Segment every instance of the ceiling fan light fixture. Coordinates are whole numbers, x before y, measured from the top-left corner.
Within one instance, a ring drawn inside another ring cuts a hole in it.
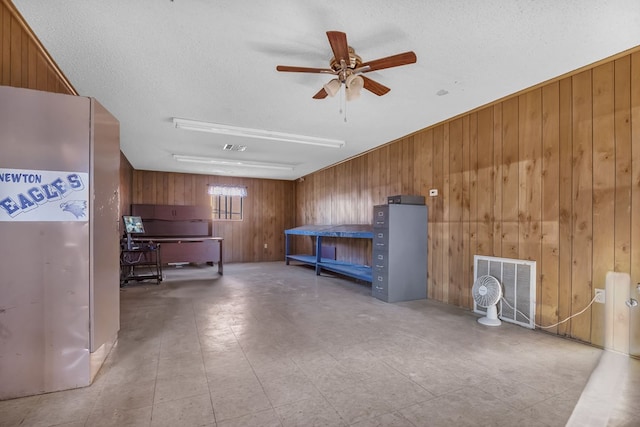
[[[260,139],[309,145],[313,145],[331,148],[341,148],[345,145],[345,141],[333,139],[294,134],[258,129],[247,128],[221,124],[178,118],[173,118],[174,127],[179,129],[206,132],[232,136]]]
[[[364,80],[361,76],[353,74],[350,74],[346,79],[346,87],[353,91],[354,90],[358,92],[364,87]]]
[[[346,97],[347,101],[351,101],[359,98],[361,91],[364,86],[364,79],[360,76],[352,74],[347,77],[345,82],[346,90]]]
[[[329,96],[334,97],[339,91],[341,86],[341,82],[337,79],[333,79],[327,83],[323,86],[325,90]]]

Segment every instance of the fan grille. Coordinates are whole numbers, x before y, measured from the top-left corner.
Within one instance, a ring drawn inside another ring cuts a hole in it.
[[[473,285],[472,290],[473,297],[477,305],[486,308],[496,304],[500,299],[502,295],[502,292],[500,284],[496,278],[490,275],[485,275],[477,278]]]

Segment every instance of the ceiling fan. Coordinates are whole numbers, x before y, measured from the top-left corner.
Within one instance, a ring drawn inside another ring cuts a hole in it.
[[[346,99],[350,100],[358,98],[363,87],[376,95],[381,96],[389,92],[389,88],[361,74],[373,71],[415,63],[417,59],[414,52],[410,51],[367,62],[363,62],[352,47],[348,45],[346,34],[338,31],[327,31],[327,36],[334,56],[330,61],[330,68],[314,68],[278,65],[275,70],[283,72],[323,73],[335,75],[336,77],[324,85],[312,98],[317,99],[322,99],[328,96],[334,96],[340,89],[343,83],[345,87]]]

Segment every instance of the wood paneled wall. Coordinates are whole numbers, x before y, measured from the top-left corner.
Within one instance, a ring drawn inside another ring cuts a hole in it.
[[[26,88],[59,93],[77,95],[76,91],[59,69],[30,29],[11,1],[7,0],[0,0],[0,58],[1,62],[0,85]]]
[[[606,271],[630,272],[633,283],[640,282],[640,51],[630,53],[532,89],[411,135],[346,162],[310,175],[296,185],[296,225],[313,224],[371,223],[372,205],[385,203],[387,195],[418,194],[426,196],[429,212],[428,297],[459,306],[471,308],[470,290],[473,282],[473,258],[475,254],[533,260],[537,262],[537,324],[550,325],[580,311],[590,303],[595,288],[604,288]],[[599,345],[604,344],[603,305],[594,305],[583,314],[549,331]],[[339,249],[339,258],[370,264],[370,251],[360,243]],[[297,241],[298,250],[309,250],[309,242]],[[429,189],[438,189],[439,197],[428,197]]]
[[[179,205],[194,205],[211,206],[211,201],[207,191],[208,184],[229,184],[247,186],[248,196],[243,200],[244,217],[243,221],[214,221],[214,236],[224,237],[224,262],[241,262],[284,261],[284,230],[294,226],[294,183],[289,181],[230,177],[133,170],[132,203]]]

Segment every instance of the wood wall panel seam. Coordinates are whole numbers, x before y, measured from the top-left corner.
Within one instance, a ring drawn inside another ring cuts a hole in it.
[[[594,68],[592,72],[593,113],[593,161],[599,166],[593,170],[593,251],[592,276],[593,288],[604,288],[606,273],[615,269],[615,201],[616,177],[616,148],[614,112],[615,108],[614,71],[614,63],[607,63]],[[604,346],[604,305],[594,304],[591,311],[591,334],[590,341],[597,345]]]
[[[592,71],[588,70],[572,78],[573,84],[573,116],[572,120],[574,141],[573,150],[573,195],[574,207],[572,228],[573,242],[572,291],[572,301],[571,314],[576,313],[585,308],[591,299],[593,283],[592,269],[593,263],[593,205],[592,201],[593,189],[593,124]],[[571,336],[584,341],[589,342],[591,334],[591,307],[582,316],[577,316],[571,320]]]
[[[640,219],[637,213],[640,212],[640,52],[630,55],[630,100],[631,152],[631,212],[636,214],[631,216],[630,233],[630,256],[633,261],[630,268],[631,280],[632,286],[640,282],[640,238]],[[630,340],[630,353],[637,356],[640,355],[640,326],[640,310],[632,310],[630,323],[637,326],[631,331]]]
[[[572,228],[571,223],[573,215],[573,175],[572,170],[573,160],[572,155],[573,149],[572,116],[572,78],[567,78],[559,82],[559,136],[560,140],[559,155],[559,246],[558,312],[559,319],[567,319],[571,314],[571,303],[573,247]],[[570,335],[571,320],[558,325],[558,333],[562,335]]]
[[[539,312],[537,316],[540,325],[550,325],[558,322],[559,255],[559,189],[560,185],[559,172],[560,157],[559,136],[559,83],[554,83],[543,88],[542,97],[542,145],[542,218],[541,240],[542,250],[540,270]],[[547,329],[553,333],[557,333],[558,327]]]

